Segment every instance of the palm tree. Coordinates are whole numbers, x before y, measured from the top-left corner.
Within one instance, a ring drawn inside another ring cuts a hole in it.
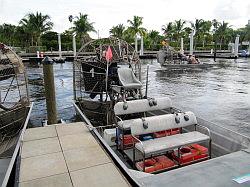
[[[223,44],[225,44],[225,41],[226,37],[229,37],[227,36],[231,34],[229,34],[230,32],[230,27],[232,26],[229,26],[229,23],[223,21],[219,26],[217,30],[218,39],[220,40],[220,49],[221,49]]]
[[[172,39],[174,30],[174,26],[172,22],[170,22],[167,24],[162,26],[162,30],[164,35],[169,38],[170,42]]]
[[[120,38],[120,39],[123,38],[124,33],[125,29],[125,26],[122,24],[118,24],[117,26],[113,26],[110,30],[110,34],[115,37]]]
[[[30,34],[31,38],[31,42],[32,46],[34,44],[34,40],[36,40],[36,45],[39,44],[40,44],[40,38],[43,33],[52,29],[53,25],[53,24],[50,20],[50,16],[48,15],[42,15],[42,13],[37,12],[34,14],[35,13],[31,13],[27,14],[23,19],[22,18],[19,24],[24,28],[26,32]]]
[[[9,45],[13,45],[14,44],[15,36],[15,31],[16,27],[15,25],[7,24],[3,24],[0,29],[0,34],[1,32],[0,38],[2,41],[3,42]]]
[[[146,43],[148,43],[148,48],[151,50],[156,50],[157,48],[157,44],[160,44],[162,39],[163,39],[163,38],[158,31],[154,30],[152,30],[146,35],[145,42]]]
[[[195,32],[194,39],[194,48],[195,48],[202,35],[202,29],[204,22],[204,20],[202,19],[196,19],[194,23],[192,21],[191,23],[191,27],[194,31]]]
[[[203,41],[203,48],[205,47],[205,43],[208,42],[211,37],[211,32],[212,22],[210,21],[204,21],[201,28],[201,34],[200,32],[201,38]]]
[[[94,22],[89,22],[88,15],[86,14],[79,13],[79,17],[75,17],[78,19],[72,23],[74,24],[73,30],[81,39],[82,43],[87,41],[90,40],[90,37],[88,33],[91,32],[96,32],[96,31],[93,26]]]
[[[135,40],[135,48],[137,51],[137,34],[140,34],[140,36],[144,36],[146,32],[146,29],[140,26],[143,24],[143,17],[135,16],[134,15],[133,20],[127,20],[127,22],[131,25],[128,28],[132,35],[134,36]]]
[[[183,37],[184,33],[184,29],[185,29],[184,27],[186,22],[180,19],[181,20],[177,20],[174,22],[173,31],[174,32],[173,35],[175,39],[175,41],[179,42],[181,37]]]

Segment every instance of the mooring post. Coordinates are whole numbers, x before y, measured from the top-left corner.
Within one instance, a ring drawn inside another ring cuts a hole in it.
[[[137,53],[138,52],[137,39],[137,33],[135,36],[135,52]]]
[[[73,35],[73,55],[75,59],[76,55],[76,38],[75,40],[76,35],[74,33]]]
[[[45,90],[46,103],[47,111],[48,124],[56,124],[57,122],[57,112],[56,105],[55,90],[54,81],[53,64],[53,60],[49,57],[46,56],[42,61],[43,65],[44,82]]]
[[[61,35],[62,34],[58,33],[58,45],[59,49],[58,47],[59,56],[60,60],[62,57],[61,44]]]
[[[183,54],[184,54],[183,39],[182,37],[181,40],[181,46],[180,53]]]
[[[234,48],[235,46],[234,53],[235,57],[238,57],[238,53],[239,41],[239,35],[237,35],[235,41],[235,43]]]
[[[193,38],[194,32],[193,30],[190,34],[190,53],[192,56],[193,52]]]
[[[141,48],[140,53],[141,51],[140,55],[143,55],[144,53],[144,46],[143,35],[141,35]]]

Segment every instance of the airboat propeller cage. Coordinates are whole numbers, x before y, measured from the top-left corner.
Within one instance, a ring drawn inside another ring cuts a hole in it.
[[[114,111],[116,115],[123,115],[127,114],[138,113],[147,111],[151,111],[167,109],[172,107],[172,102],[170,98],[166,97],[161,97],[163,98],[155,98],[156,102],[157,100],[157,105],[150,106],[149,104],[149,100],[147,99],[143,99],[137,100],[127,101],[127,106],[128,106],[126,110],[123,109],[124,102],[120,102],[116,103],[114,107]]]
[[[24,66],[20,57],[9,47],[1,43],[0,44],[0,113],[2,108],[2,110],[9,110],[22,106],[27,106],[29,102],[28,96],[27,81],[26,75],[25,73]]]
[[[90,41],[81,47],[76,56],[74,61],[73,68],[73,77],[74,97],[76,100],[84,97],[88,94],[91,99],[94,99],[97,94],[101,95],[106,92],[112,93],[110,85],[117,85],[120,83],[125,89],[131,86],[127,84],[129,82],[118,82],[117,77],[119,66],[128,65],[133,72],[132,83],[137,89],[141,89],[141,66],[138,54],[137,54],[132,46],[127,42],[117,38],[113,37],[109,37]],[[112,59],[108,63],[105,57],[105,54],[108,49],[110,46],[112,53]],[[106,81],[108,81],[107,85],[108,85],[106,90]],[[108,79],[106,76],[108,73]]]

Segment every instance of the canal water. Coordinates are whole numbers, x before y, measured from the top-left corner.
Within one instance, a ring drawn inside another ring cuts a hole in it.
[[[231,60],[220,60],[216,61],[221,65],[207,70],[189,72],[185,71],[170,71],[163,68],[154,60],[144,60],[142,67],[142,81],[145,86],[145,81],[147,65],[149,63],[149,78],[148,95],[153,97],[168,96],[173,100],[174,106],[186,111],[188,110],[192,111],[198,116],[204,119],[241,133],[250,136],[250,59],[238,59],[237,61]],[[72,62],[67,62],[64,64],[55,64],[54,69],[56,89],[56,95],[58,112],[59,118],[63,119],[67,121],[71,121],[75,119],[75,114],[72,105],[73,96],[72,73]],[[42,126],[42,120],[46,118],[46,108],[43,83],[42,67],[31,67],[27,66],[30,94],[31,98],[35,103],[31,118],[32,125],[37,126]]]

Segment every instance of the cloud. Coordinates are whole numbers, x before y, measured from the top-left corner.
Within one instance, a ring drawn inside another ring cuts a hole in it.
[[[238,19],[241,15],[241,11],[238,11],[238,5],[236,5],[240,2],[237,1],[237,4],[232,0],[228,1],[222,0],[220,1],[218,1],[218,3],[214,10],[214,14],[216,19],[223,20],[233,20]]]
[[[244,26],[249,18],[250,12],[250,3],[245,0],[237,0],[237,2],[230,0],[211,0],[207,1],[195,0],[156,0],[152,1],[138,0],[107,0],[103,1],[97,0],[24,0],[21,1],[17,0],[0,0],[0,24],[7,22],[15,24],[29,12],[33,12],[38,11],[50,15],[52,20],[54,23],[54,31],[61,32],[71,27],[71,25],[68,20],[68,15],[78,15],[80,12],[89,15],[90,22],[95,22],[94,27],[100,31],[100,37],[106,37],[109,33],[109,29],[113,26],[121,23],[127,26],[127,20],[132,19],[134,15],[141,16],[143,17],[143,26],[149,30],[153,29],[160,31],[163,24],[179,19],[194,21],[195,18],[209,20],[216,18],[220,20],[220,21],[225,20],[231,24],[238,26],[239,25]],[[97,35],[93,33],[92,36],[96,37]],[[12,10],[16,10],[14,14]]]

